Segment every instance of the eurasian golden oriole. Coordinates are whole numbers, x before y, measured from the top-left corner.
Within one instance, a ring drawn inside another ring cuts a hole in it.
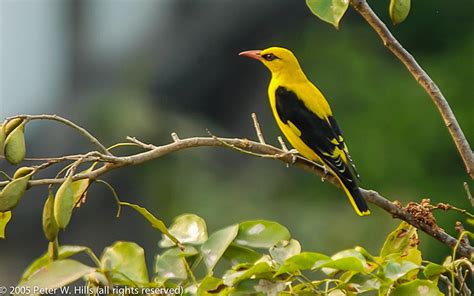
[[[239,55],[259,60],[269,69],[272,75],[268,90],[268,94],[271,108],[277,123],[283,133],[290,143],[300,154],[309,159],[323,164],[338,180],[358,215],[362,216],[370,214],[368,207],[360,191],[358,184],[359,175],[351,158],[340,129],[334,117],[330,107],[323,95],[314,84],[309,81],[301,68],[297,59],[290,50],[278,47],[271,47],[264,50],[253,50],[241,52]]]

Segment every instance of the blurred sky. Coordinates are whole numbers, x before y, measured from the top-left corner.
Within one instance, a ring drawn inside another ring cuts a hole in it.
[[[108,146],[132,136],[158,145],[168,143],[173,130],[183,137],[206,135],[206,128],[221,136],[255,138],[250,113],[257,112],[267,141],[276,145],[279,133],[269,110],[266,94],[269,75],[262,65],[236,56],[239,51],[278,45],[288,47],[296,53],[309,77],[326,95],[344,132],[353,157],[361,173],[364,187],[376,189],[391,199],[404,203],[428,197],[434,202],[450,202],[462,208],[469,208],[462,185],[468,178],[450,137],[430,99],[404,68],[383,46],[376,35],[351,9],[344,18],[339,31],[313,17],[302,1],[280,0],[100,0],[67,1],[53,0],[0,0],[0,118],[21,114],[59,114],[87,128]],[[375,253],[381,246],[385,236],[398,222],[374,206],[370,218],[357,217],[341,191],[311,175],[274,161],[259,159],[217,148],[201,148],[177,153],[137,167],[124,169],[104,176],[118,191],[122,199],[143,205],[169,223],[179,214],[190,212],[200,215],[207,221],[210,232],[244,219],[271,219],[286,225],[305,250],[331,253],[360,244]],[[474,40],[473,1],[462,0],[453,5],[437,1],[413,1],[411,13],[406,22],[394,28],[387,18],[388,0],[370,3],[396,36],[436,81],[449,101],[469,140],[474,141],[473,64]],[[69,227],[60,237],[61,243],[88,245],[98,254],[115,240],[133,240],[145,247],[148,262],[153,258],[160,236],[137,215],[126,209],[120,219],[115,218],[113,197],[99,185],[93,185],[86,204],[76,211]],[[14,212],[14,217],[7,230],[8,239],[0,242],[0,284],[15,283],[28,263],[43,253],[48,245],[41,232],[41,212],[47,188],[33,188]],[[39,157],[78,153],[93,149],[73,131],[53,123],[33,122],[27,128],[28,156]],[[449,250],[431,238],[423,236],[421,246],[427,259],[442,261]],[[455,213],[438,213],[440,225],[452,234],[454,221],[465,218]],[[0,162],[0,169],[12,172],[15,168]],[[122,154],[137,152],[125,149],[116,152]],[[46,173],[53,176],[59,167]]]

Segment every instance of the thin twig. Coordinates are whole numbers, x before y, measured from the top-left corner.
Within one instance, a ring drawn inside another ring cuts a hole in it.
[[[474,214],[473,214],[468,211],[467,210],[456,207],[450,204],[444,203],[439,203],[436,205],[427,205],[428,209],[429,207],[431,211],[437,210],[441,210],[446,211],[450,210],[459,212],[469,217],[470,218],[474,219]]]
[[[46,158],[47,162],[41,164],[34,167],[38,170],[47,168],[52,165],[65,161],[76,161],[81,160],[81,163],[92,162],[110,162],[112,163],[117,162],[117,158],[114,156],[105,155],[100,153],[101,152],[93,151],[85,154],[69,155],[61,157],[53,158]]]
[[[467,268],[464,272],[464,275],[462,275],[462,269],[460,266],[456,275],[457,280],[460,282],[460,286],[459,290],[462,291],[463,291],[463,295],[470,296],[472,295],[471,292],[466,283],[466,278],[469,272],[470,272]]]
[[[100,179],[97,179],[96,182],[105,185],[111,192],[112,193],[117,204],[117,210],[116,217],[119,218],[121,213],[121,202],[117,193],[115,189],[112,185],[105,181]]]
[[[452,260],[452,264],[451,279],[453,287],[453,296],[454,296],[455,284],[455,276],[457,273],[455,261],[456,257],[457,251],[461,245],[462,244],[460,244],[463,238],[463,236],[467,235],[468,232],[466,231],[462,231],[464,232],[461,232],[457,241],[453,249],[451,260]],[[466,258],[470,258],[470,255],[469,257]]]
[[[257,153],[250,151],[249,151],[248,147],[242,148],[233,144],[228,143],[224,140],[218,137],[213,134],[208,130],[207,129],[208,134],[214,139],[219,142],[223,145],[229,148],[233,149],[242,153],[247,154],[258,157],[265,158],[278,158],[284,156],[284,153],[280,154],[271,154]],[[248,142],[250,146],[250,141],[248,141]]]
[[[12,178],[5,172],[0,170],[0,175],[2,175],[5,179],[9,181],[13,180],[13,178]]]
[[[187,272],[190,276],[194,285],[198,286],[198,283],[196,278],[192,270],[187,261],[185,256],[181,257],[181,261],[182,259],[185,266]]]
[[[265,140],[263,136],[263,134],[260,127],[256,113],[253,113],[251,114],[253,121],[256,132],[256,134],[258,138],[260,143],[262,144],[266,144]]]
[[[288,149],[282,137],[280,136],[277,137],[277,138],[281,146],[283,151],[288,152]]]
[[[176,132],[172,132],[171,135],[172,138],[174,142],[179,142],[180,140]]]
[[[467,195],[467,197],[470,202],[472,207],[474,207],[474,199],[471,193],[467,182],[464,182],[463,185]]]
[[[282,137],[280,136],[278,136],[277,139],[279,142],[283,151],[288,152],[288,149]],[[286,163],[286,167],[289,168],[290,166],[290,164],[288,163]]]
[[[385,25],[369,6],[366,0],[350,0],[351,6],[361,15],[380,37],[384,44],[406,67],[415,79],[423,88],[429,94],[441,115],[453,139],[466,168],[468,174],[474,180],[474,154],[456,118],[447,101],[439,88],[429,76],[421,67],[410,53],[406,51]]]
[[[40,115],[17,115],[6,119],[11,120],[17,118],[23,119],[27,121],[38,120],[50,120],[60,122],[75,129],[82,135],[86,138],[93,144],[103,153],[107,155],[112,156],[112,155],[98,139],[96,138],[85,129],[76,124],[69,120],[64,118],[57,115],[51,115],[44,114]]]
[[[460,221],[456,221],[455,225],[455,229],[459,234],[460,235],[461,233],[465,232],[465,229],[463,225]],[[470,246],[470,244],[469,240],[468,235],[465,235],[465,236],[461,238],[461,242],[467,246]]]
[[[71,155],[58,157],[26,157],[22,160],[25,161],[39,162],[44,161],[60,161],[65,160],[65,158],[77,156],[81,156],[84,154],[79,154],[75,155]],[[0,155],[0,159],[5,159],[5,156]],[[76,157],[75,159],[77,159]]]
[[[448,290],[448,293],[446,294],[450,295],[452,294],[451,292],[453,288],[452,284],[449,278],[446,276],[442,274],[440,276],[440,280],[444,282]],[[456,289],[454,289],[455,293],[459,293],[460,292]]]
[[[289,166],[295,163],[299,153],[296,149],[293,149],[289,150],[286,145],[282,137],[280,136],[277,137],[283,151],[287,154],[291,155],[292,157],[292,162],[286,164],[286,167],[289,168]],[[324,167],[324,166],[317,163],[313,162],[314,164],[319,166]],[[322,182],[324,182],[323,178],[322,177]],[[308,161],[310,161],[309,159]]]
[[[110,151],[115,149],[119,147],[128,147],[132,146],[136,147],[136,146],[140,147],[142,145],[138,145],[137,143],[118,143],[108,147],[107,150]]]
[[[60,163],[66,161],[75,161],[79,159],[83,159],[83,162],[89,162],[96,161],[105,162],[109,162],[113,163],[118,161],[115,156],[111,156],[105,155],[97,151],[92,151],[85,154],[66,155],[59,157],[48,157],[30,158],[26,158],[22,161],[33,161],[38,162],[43,161],[45,162],[38,165],[32,166],[39,170],[44,169],[52,165]],[[4,156],[0,156],[0,158],[4,158]],[[130,143],[130,145],[136,145],[131,143]]]
[[[156,146],[151,144],[147,144],[140,141],[134,137],[131,137],[127,136],[126,139],[143,148],[148,150],[152,150],[156,148],[158,147]]]

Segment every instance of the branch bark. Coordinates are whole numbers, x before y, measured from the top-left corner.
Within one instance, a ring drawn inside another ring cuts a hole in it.
[[[360,14],[379,36],[385,45],[406,67],[415,79],[423,88],[429,94],[441,115],[453,139],[459,153],[465,165],[468,174],[474,181],[474,154],[456,118],[447,101],[441,91],[435,83],[421,67],[410,53],[404,49],[398,41],[391,33],[384,23],[380,20],[368,4],[366,0],[350,0],[351,6]]]
[[[83,136],[87,139],[94,145],[103,153],[107,155],[112,156],[112,155],[102,143],[85,129],[81,127],[73,122],[57,115],[41,114],[43,115],[17,115],[6,119],[11,120],[17,118],[23,119],[27,121],[40,120],[47,120],[56,121],[75,129]]]
[[[276,159],[315,174],[339,188],[339,184],[334,176],[328,175],[323,166],[314,163],[306,159],[270,145],[244,139],[209,137],[195,137],[184,139],[175,139],[174,142],[161,146],[156,146],[145,144],[148,149],[155,147],[148,151],[128,156],[103,156],[104,165],[88,173],[75,174],[72,178],[76,180],[88,178],[94,180],[106,173],[122,167],[136,165],[185,149],[200,147],[219,147],[232,148],[246,151],[255,156],[259,156],[267,158]],[[366,200],[389,213],[395,218],[405,221],[410,224],[426,233],[451,248],[455,247],[457,240],[445,232],[440,228],[434,228],[416,219],[413,215],[403,208],[393,203],[374,190],[361,189],[362,194]],[[29,186],[34,186],[54,184],[59,184],[65,181],[64,177],[56,179],[49,179],[33,180],[29,182]],[[460,244],[457,250],[458,255],[470,258],[474,250],[473,247]],[[70,157],[64,156],[69,160],[76,158],[85,158],[78,154]],[[9,181],[0,182],[0,186],[5,186]]]

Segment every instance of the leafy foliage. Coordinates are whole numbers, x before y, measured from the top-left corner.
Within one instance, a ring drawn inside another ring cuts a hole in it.
[[[5,232],[6,226],[10,220],[11,218],[11,211],[7,211],[5,212],[0,212],[0,238],[5,238]]]
[[[306,0],[306,4],[312,12],[314,14],[322,20],[333,25],[337,30],[339,27],[339,23],[348,8],[349,4],[349,0]]]
[[[137,243],[120,241],[105,249],[99,260],[89,248],[81,246],[63,246],[59,248],[57,260],[50,261],[46,253],[28,267],[19,284],[24,287],[36,285],[45,288],[55,288],[70,284],[82,278],[88,286],[97,290],[109,286],[126,286],[142,288],[180,288],[187,295],[346,295],[373,291],[381,295],[441,295],[439,277],[452,274],[454,266],[461,264],[460,259],[453,264],[451,258],[442,265],[423,261],[418,246],[417,229],[403,222],[388,236],[378,256],[371,254],[361,247],[341,251],[331,256],[314,252],[302,252],[300,244],[285,227],[276,222],[263,220],[246,221],[217,230],[208,236],[206,222],[201,218],[192,214],[178,216],[168,229],[164,223],[156,230],[162,231],[163,238],[158,244],[163,248],[155,256],[152,272],[146,265],[144,251]],[[85,251],[97,266],[88,266],[70,257]],[[150,221],[160,221],[144,208],[132,204],[122,203],[131,206]],[[462,259],[464,264],[474,268],[469,261]],[[177,238],[175,243],[170,237]]]
[[[389,10],[389,14],[392,21],[394,25],[398,24],[404,21],[407,17],[409,13],[411,4],[411,0],[391,0],[390,3]]]
[[[348,8],[349,4],[349,0],[306,0],[306,3],[312,13],[322,20],[333,25],[337,29],[339,28],[339,24],[342,18],[346,12]],[[407,18],[410,11],[411,0],[390,0],[389,9],[389,15],[391,19],[393,24],[396,25],[402,22]]]

